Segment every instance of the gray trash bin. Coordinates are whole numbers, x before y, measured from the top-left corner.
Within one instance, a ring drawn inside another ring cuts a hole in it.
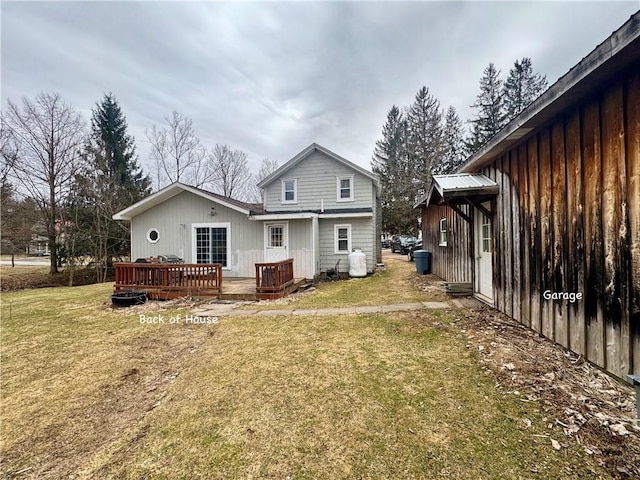
[[[422,275],[427,274],[431,272],[431,252],[426,250],[416,250],[414,253],[416,268],[417,273]]]

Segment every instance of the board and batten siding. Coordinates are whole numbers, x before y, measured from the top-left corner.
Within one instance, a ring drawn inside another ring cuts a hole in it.
[[[326,271],[327,269],[335,267],[336,263],[340,260],[339,271],[345,274],[349,269],[348,253],[342,254],[335,254],[335,225],[351,225],[351,249],[360,249],[366,256],[367,272],[372,273],[374,268],[376,259],[374,249],[375,226],[370,217],[360,217],[356,218],[326,219],[319,219],[320,264],[320,270]]]
[[[372,192],[374,188],[373,181],[367,177],[319,151],[314,151],[310,155],[287,171],[279,178],[271,182],[265,189],[265,209],[269,211],[299,211],[320,210],[322,205],[326,209],[373,208]],[[354,201],[342,202],[337,202],[337,178],[353,176]],[[297,179],[297,204],[282,203],[282,183],[283,179]]]
[[[496,308],[529,327],[621,378],[630,373],[640,374],[640,66],[636,64],[591,95],[558,115],[551,121],[533,132],[480,170],[500,185],[493,218],[493,287]],[[447,259],[445,268],[434,253],[434,273],[448,280],[455,278],[454,258]],[[427,233],[437,229],[437,218],[446,208],[430,207],[424,211]],[[544,291],[582,294],[583,298],[574,302],[544,299]]]
[[[630,373],[640,373],[640,67],[636,66],[605,86],[599,93],[584,100],[495,160],[483,172],[502,185],[493,231],[500,236],[503,247],[497,249],[499,268],[495,273],[494,288],[499,299],[498,308],[512,317],[621,378]],[[582,293],[583,299],[575,302],[546,300],[542,297],[545,291]]]
[[[190,192],[183,192],[134,217],[131,221],[131,257],[133,261],[137,258],[171,254],[178,255],[188,263],[194,262],[192,247],[193,223],[229,223],[231,232],[231,269],[223,271],[223,276],[232,277],[255,277],[255,263],[264,261],[263,222],[249,220],[245,214],[208,200]],[[147,231],[152,228],[158,229],[159,239],[157,243],[150,243],[147,239]],[[211,207],[215,207],[215,216],[210,215]]]
[[[469,224],[449,206],[434,206],[426,209],[423,213],[422,235],[423,239],[423,249],[431,251],[431,272],[443,279],[450,282],[472,282],[471,263],[469,255],[470,241]],[[440,246],[440,231],[439,226],[441,218],[446,218],[448,230],[447,235],[447,246]],[[463,205],[462,210],[467,214],[470,208]]]

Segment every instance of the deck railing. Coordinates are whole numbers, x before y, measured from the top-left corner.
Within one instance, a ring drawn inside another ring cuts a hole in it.
[[[294,283],[293,263],[293,259],[287,259],[279,262],[265,263],[255,263],[256,275],[256,291],[258,298],[266,299],[267,298],[278,298],[284,295],[286,287]]]
[[[115,293],[128,290],[145,291],[151,298],[164,299],[175,298],[183,296],[210,296],[220,294],[222,285],[222,266],[218,264],[159,264],[131,263],[115,263]]]

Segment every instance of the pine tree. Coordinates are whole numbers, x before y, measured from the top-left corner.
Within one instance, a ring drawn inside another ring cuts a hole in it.
[[[504,85],[504,103],[507,119],[510,120],[514,118],[541,94],[547,87],[547,83],[546,76],[533,72],[532,63],[531,58],[525,57],[520,61],[516,60]]]
[[[471,122],[473,125],[470,138],[467,142],[468,151],[472,153],[476,151],[506,125],[507,118],[504,109],[504,93],[501,81],[499,77],[500,73],[492,62],[488,67],[486,67],[480,80],[480,92],[477,97],[476,102],[470,106],[476,110],[475,118]]]
[[[415,232],[417,224],[414,220],[416,213],[413,209],[413,203],[415,196],[415,189],[412,181],[413,173],[408,160],[406,140],[408,133],[407,120],[398,107],[394,105],[388,112],[386,121],[383,127],[382,138],[376,142],[372,163],[372,171],[379,176],[381,185],[382,228],[385,233],[400,233]]]
[[[76,219],[72,223],[76,226],[70,234],[85,235],[87,231],[91,232],[92,245],[91,250],[99,271],[99,280],[105,280],[107,269],[115,257],[127,255],[130,247],[128,224],[112,220],[113,214],[131,205],[150,193],[150,180],[142,171],[136,159],[134,140],[127,132],[126,118],[113,94],[106,94],[102,100],[92,111],[91,134],[85,149],[85,168],[76,177],[77,187],[75,196],[69,204],[67,216]]]
[[[463,132],[463,128],[462,123],[456,111],[455,107],[449,106],[445,116],[443,135],[443,145],[441,161],[436,164],[433,169],[433,174],[446,174],[454,172],[460,166],[464,160],[465,156]]]
[[[88,149],[91,154],[92,166],[109,179],[122,204],[126,206],[134,203],[150,192],[150,180],[143,172],[137,161],[134,140],[127,132],[127,123],[124,115],[115,97],[110,93],[105,95],[101,103],[96,104],[96,108],[92,111],[90,143]]]
[[[409,159],[414,175],[413,182],[417,190],[423,191],[430,182],[432,169],[440,160],[442,152],[442,115],[439,102],[435,97],[430,94],[428,88],[423,86],[417,93],[413,103],[410,107],[407,114],[408,136],[407,140]]]

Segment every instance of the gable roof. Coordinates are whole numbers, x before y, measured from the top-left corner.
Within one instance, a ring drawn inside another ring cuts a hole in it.
[[[175,182],[170,185],[154,193],[123,210],[113,215],[113,220],[130,220],[134,217],[144,212],[185,191],[190,192],[211,201],[245,214],[262,213],[264,209],[262,204],[247,203],[218,194],[177,182]]]
[[[320,152],[351,169],[360,173],[373,181],[375,186],[379,191],[379,180],[376,175],[361,167],[351,162],[316,143],[313,143],[260,182],[258,185],[259,188],[264,188],[299,163],[316,151]]]
[[[456,172],[474,172],[508,150],[531,132],[544,125],[564,110],[574,105],[600,85],[621,73],[624,69],[640,60],[640,11],[638,11],[624,24],[552,85],[515,118],[462,164]]]

